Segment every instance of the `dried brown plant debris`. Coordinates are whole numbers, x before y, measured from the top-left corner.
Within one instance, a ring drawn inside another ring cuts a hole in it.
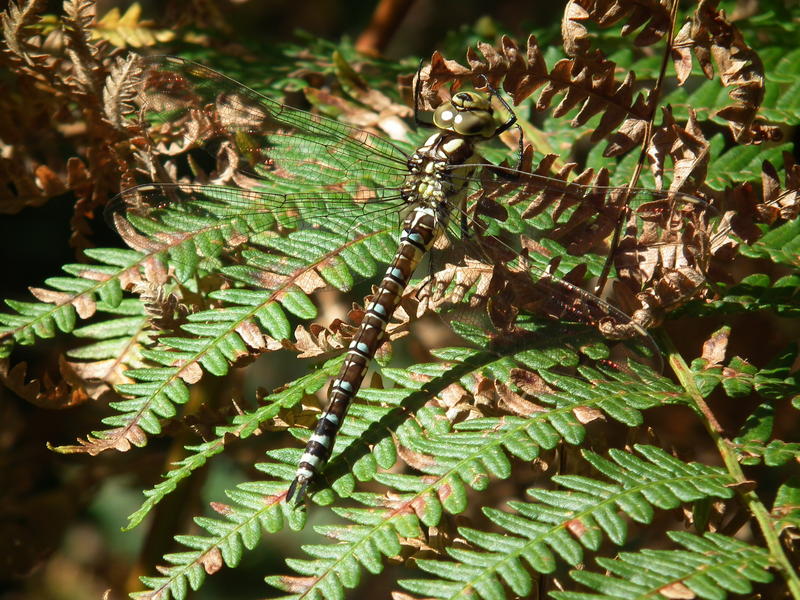
[[[673,165],[669,190],[675,192],[696,193],[705,181],[709,159],[709,144],[700,127],[694,110],[690,109],[688,122],[683,126],[675,121],[670,107],[663,107],[662,111],[663,119],[662,125],[655,130],[647,149],[647,153],[658,189],[663,189],[663,175],[667,169],[666,158],[670,159]]]
[[[648,0],[633,2],[622,0],[571,0],[565,7],[561,30],[564,49],[567,55],[574,56],[587,53],[591,46],[588,29],[581,23],[588,21],[592,21],[602,28],[610,27],[623,20],[627,20],[621,32],[624,37],[642,26],[642,29],[632,41],[637,46],[646,46],[654,44],[663,38],[671,28],[670,25],[671,17],[668,3],[664,1]]]
[[[789,153],[784,153],[784,185],[781,186],[779,175],[774,165],[766,161],[762,163],[761,184],[760,188],[748,183],[741,184],[726,192],[719,200],[720,218],[711,240],[711,253],[721,260],[730,260],[742,240],[750,245],[763,235],[759,224],[774,225],[797,218],[800,213],[800,167]]]
[[[758,113],[764,98],[764,68],[758,54],[746,43],[738,29],[728,20],[723,12],[717,9],[718,0],[702,0],[691,18],[675,36],[672,49],[674,66],[680,83],[684,83],[691,73],[691,54],[695,56],[705,76],[710,79],[714,77],[714,62],[719,72],[719,79],[724,86],[733,88],[728,94],[734,104],[716,111],[715,115],[726,120],[737,143],[759,143],[776,138],[777,129],[766,125],[758,119]]]
[[[577,163],[563,163],[559,169],[555,166],[561,158],[554,154],[545,155],[534,169],[531,164],[532,148],[528,145],[523,152],[520,167],[524,174],[509,182],[490,181],[488,173],[482,176],[482,183],[486,201],[492,201],[506,195],[512,195],[505,202],[509,207],[521,203],[527,205],[521,215],[521,219],[532,219],[546,210],[556,222],[563,213],[571,212],[567,222],[558,223],[546,237],[561,241],[571,254],[585,253],[602,245],[617,224],[625,205],[625,193],[623,189],[609,187],[608,171],[602,170],[595,174],[591,168],[575,174]]]
[[[784,153],[784,187],[781,187],[779,177],[775,166],[768,162],[762,163],[762,200],[757,209],[762,222],[770,225],[780,221],[787,221],[797,218],[800,213],[800,167],[790,153]]]
[[[731,257],[732,231],[751,241],[760,233],[755,224],[795,214],[797,201],[790,182],[782,192],[769,166],[764,166],[763,200],[748,186],[721,195],[704,184],[711,158],[702,123],[692,109],[686,124],[678,124],[669,107],[662,107],[662,123],[656,126],[654,111],[658,88],[634,96],[635,83],[631,72],[621,83],[615,77],[617,68],[596,51],[591,54],[583,22],[592,21],[602,28],[629,17],[624,33],[643,25],[641,43],[655,42],[671,29],[668,10],[661,5],[648,16],[642,5],[624,2],[592,3],[570,3],[564,18],[566,45],[578,58],[561,60],[548,70],[535,38],[530,37],[524,56],[510,39],[503,39],[499,47],[478,46],[483,58],[471,49],[467,55],[468,68],[434,53],[430,67],[422,70],[423,94],[432,105],[438,103],[442,85],[450,82],[455,90],[466,82],[481,88],[484,75],[494,87],[501,82],[516,104],[541,87],[535,107],[538,111],[549,107],[555,95],[563,91],[563,97],[552,113],[557,117],[579,106],[570,126],[580,126],[591,116],[602,112],[600,124],[592,133],[592,140],[609,139],[606,156],[622,155],[639,144],[645,150],[658,187],[665,186],[664,175],[669,173],[670,201],[650,203],[630,218],[642,221],[643,230],[625,237],[613,258],[624,282],[638,299],[641,323],[658,324],[664,311],[679,305],[703,287],[713,257]],[[742,36],[713,2],[702,2],[665,52],[672,52],[680,85],[688,79],[693,52],[707,77],[714,77],[714,62],[721,84],[733,88],[730,94],[735,103],[714,114],[728,120],[737,144],[775,139],[777,129],[758,123],[758,111],[763,100],[763,68],[756,53],[745,43]],[[591,195],[562,193],[571,185],[602,186],[602,172],[594,180],[589,172],[572,174],[575,165],[557,166],[559,157],[551,155],[541,161],[529,183],[511,202],[528,202],[523,218],[530,218],[544,211],[559,213],[571,205],[580,206],[568,222],[547,235],[563,242],[573,239],[569,252],[576,254],[601,245],[625,209],[628,199],[619,191],[583,204]],[[722,225],[711,231],[708,217],[723,213]],[[523,159],[523,171],[531,171],[528,151]],[[492,198],[491,186],[484,186],[488,200]],[[502,196],[502,185],[497,185],[497,196]],[[591,218],[583,223],[581,212]],[[535,195],[537,184],[544,190]]]
[[[127,452],[135,447],[141,447],[147,444],[148,434],[136,421],[132,421],[123,426],[103,430],[103,437],[97,437],[93,435],[88,435],[84,438],[77,438],[77,444],[71,445],[64,445],[53,448],[58,452],[66,454],[88,454],[93,457],[110,450],[115,450],[119,452]]]
[[[7,48],[0,59],[13,69],[17,78],[17,93],[4,96],[2,114],[11,116],[9,124],[17,133],[5,158],[14,174],[12,187],[3,184],[2,211],[13,212],[25,206],[41,204],[54,195],[70,190],[77,197],[72,222],[74,247],[81,249],[91,245],[87,238],[91,230],[88,222],[99,208],[118,190],[119,179],[113,145],[125,139],[108,120],[102,102],[104,86],[118,51],[106,42],[94,39],[93,28],[96,22],[95,3],[89,0],[70,0],[64,3],[64,18],[46,35],[42,34],[42,2],[11,3],[1,18]],[[26,128],[25,123],[31,119],[44,117],[54,123],[48,134],[51,139],[29,136],[25,132],[42,131],[37,127]],[[71,147],[73,155],[64,159],[62,147]]]
[[[38,407],[52,410],[68,408],[82,404],[89,399],[89,395],[85,389],[86,381],[79,379],[64,358],[60,356],[58,377],[56,381],[46,372],[40,379],[28,378],[27,369],[27,364],[23,362],[16,364],[11,369],[6,361],[0,362],[0,375],[3,385],[28,402]]]

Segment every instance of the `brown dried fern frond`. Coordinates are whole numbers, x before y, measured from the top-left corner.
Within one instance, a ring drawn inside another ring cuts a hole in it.
[[[0,379],[3,385],[21,398],[33,405],[49,410],[64,409],[80,405],[90,399],[90,394],[86,389],[87,381],[75,376],[64,357],[59,357],[59,377],[55,380],[47,373],[37,378],[28,378],[28,365],[24,362],[18,363],[9,369],[9,364],[3,360],[0,364]]]
[[[39,38],[32,38],[30,28],[39,21],[39,13],[44,3],[40,0],[29,0],[18,2],[10,2],[6,11],[0,16],[5,44],[8,52],[14,59],[30,67],[39,68],[39,61],[47,56],[39,53],[41,44]]]
[[[118,129],[119,122],[109,119],[108,103],[104,105],[103,92],[110,68],[118,52],[106,42],[94,40],[93,29],[96,21],[95,4],[92,0],[68,0],[63,4],[64,17],[54,20],[40,14],[43,4],[34,0],[23,4],[11,4],[1,17],[7,47],[3,57],[12,64],[18,80],[19,96],[11,95],[4,100],[3,111],[16,116],[19,124],[12,155],[24,166],[17,170],[14,190],[30,190],[30,194],[7,198],[13,206],[41,203],[55,193],[73,192],[77,198],[72,221],[72,243],[78,250],[90,246],[91,221],[101,205],[119,190],[118,161],[113,147],[127,139],[127,134]],[[37,113],[46,114],[52,123],[48,139],[25,135],[31,129],[23,124]],[[71,147],[64,158],[64,146]],[[30,186],[19,179],[24,175]]]
[[[568,56],[575,56],[587,53],[590,47],[589,34],[583,22],[592,21],[602,28],[610,27],[623,20],[627,20],[622,29],[622,35],[626,36],[637,29],[642,28],[632,42],[637,46],[646,46],[654,44],[663,38],[670,29],[671,16],[668,4],[665,0],[571,0],[565,7],[561,30],[564,48]]]
[[[716,116],[726,120],[736,141],[741,144],[758,143],[776,138],[777,130],[758,121],[758,113],[764,98],[764,67],[758,54],[747,44],[738,28],[727,19],[723,11],[717,9],[718,0],[702,0],[691,18],[676,35],[673,44],[673,59],[679,82],[684,83],[690,74],[692,62],[691,55],[695,56],[705,76],[710,79],[714,76],[713,62],[717,67],[722,85],[732,88],[728,95],[734,103],[716,112]]]
[[[659,190],[663,187],[662,177],[667,169],[666,163],[667,157],[673,162],[672,177],[669,187],[670,191],[694,193],[701,188],[706,177],[708,164],[710,159],[709,150],[710,146],[700,127],[694,110],[690,109],[688,121],[684,127],[677,123],[670,107],[663,107],[662,111],[663,119],[662,125],[655,129],[647,149],[647,154],[651,164],[651,169]]]
[[[740,184],[719,197],[720,221],[711,238],[711,253],[720,260],[729,260],[742,241],[750,245],[761,237],[763,230],[758,224],[774,225],[796,219],[800,213],[800,167],[790,153],[784,153],[784,182],[782,186],[775,166],[765,160],[762,164],[761,189],[749,183]]]
[[[139,57],[134,54],[130,54],[126,57],[117,57],[108,72],[103,88],[103,109],[106,120],[114,127],[121,130],[125,129],[128,124],[125,117],[134,113],[137,90],[136,86],[131,84],[141,75],[141,69]]]

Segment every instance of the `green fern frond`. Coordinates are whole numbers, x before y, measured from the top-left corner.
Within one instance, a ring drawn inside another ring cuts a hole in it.
[[[259,542],[263,532],[274,533],[282,529],[287,522],[294,530],[302,527],[304,518],[281,502],[285,489],[283,483],[261,482],[246,482],[227,492],[233,504],[215,503],[214,507],[223,518],[196,517],[195,521],[197,525],[209,532],[210,536],[176,536],[175,540],[193,550],[163,556],[171,566],[161,568],[162,577],[142,577],[142,581],[150,590],[132,594],[133,598],[147,599],[172,597],[178,600],[185,598],[190,588],[194,590],[199,588],[207,574],[215,573],[224,565],[234,567],[238,565],[245,549],[252,550]]]
[[[543,326],[529,342],[530,347],[515,347],[487,352],[466,348],[451,348],[435,351],[436,356],[449,362],[416,365],[406,369],[383,369],[382,374],[397,385],[391,389],[361,389],[339,436],[325,474],[332,488],[341,496],[350,496],[356,480],[365,481],[373,479],[390,486],[399,485],[399,491],[420,491],[423,487],[430,496],[425,502],[443,502],[444,506],[428,507],[425,511],[459,513],[465,509],[466,487],[485,489],[491,475],[503,478],[510,476],[510,455],[532,461],[538,454],[539,448],[551,449],[562,440],[572,444],[580,444],[585,431],[572,412],[581,409],[599,409],[612,418],[631,426],[642,424],[641,410],[668,403],[686,401],[680,389],[641,366],[629,374],[606,369],[579,368],[580,380],[543,369],[578,362],[577,354],[571,357],[566,341],[580,340],[573,330],[566,331],[564,326]],[[538,399],[552,408],[528,416],[474,419],[459,423],[451,432],[443,408],[424,405],[444,389],[464,378],[477,381],[486,376],[508,381],[514,368],[535,368],[548,384],[554,386],[552,394],[539,394]],[[394,464],[395,453],[382,450],[382,444],[388,444],[395,434],[401,454],[405,453],[407,462],[424,473],[423,478],[397,479],[396,475],[377,472],[377,467],[389,468]],[[299,448],[270,454],[285,464],[261,467],[271,475],[291,480],[301,452]],[[325,505],[333,500],[330,491],[322,490],[313,497]],[[486,345],[487,339],[473,330],[477,345]],[[297,430],[296,437],[305,440],[311,432]]]
[[[755,465],[763,462],[766,466],[773,467],[777,467],[792,463],[800,462],[800,443],[793,442],[789,443],[779,440],[773,440],[767,443],[765,442],[761,443],[752,441],[738,442],[735,448],[740,457],[740,462],[745,465]]]
[[[345,589],[353,589],[359,585],[363,569],[372,574],[381,573],[385,560],[399,558],[402,550],[401,538],[418,538],[423,535],[418,519],[410,507],[392,506],[387,507],[384,499],[375,494],[357,494],[358,499],[368,508],[333,508],[334,512],[353,523],[348,525],[336,525],[314,526],[316,532],[330,539],[334,543],[303,546],[304,551],[312,556],[313,560],[288,559],[287,564],[302,576],[270,576],[265,579],[267,583],[283,591],[291,593],[293,598],[302,597],[320,597],[328,599],[343,599]]]
[[[699,390],[704,396],[708,396],[719,384],[730,398],[744,397],[754,392],[765,398],[782,399],[800,395],[800,379],[793,371],[792,367],[799,353],[796,345],[792,344],[778,355],[764,368],[760,369],[737,356],[732,357],[726,364],[710,364],[706,358],[695,359],[691,366],[695,374],[695,380]],[[794,294],[794,290],[789,286],[778,286],[771,295],[774,299],[782,290]]]
[[[700,537],[684,532],[673,531],[666,534],[685,550],[655,550],[647,549],[637,553],[622,553],[615,559],[597,557],[597,563],[607,572],[602,574],[589,571],[571,571],[571,578],[598,593],[568,592],[557,591],[550,593],[558,600],[616,600],[664,596],[683,597],[697,597],[709,600],[726,600],[728,593],[747,594],[752,592],[752,582],[766,583],[773,579],[768,570],[772,564],[769,555],[765,550],[719,534],[707,533]]]
[[[33,344],[37,338],[53,338],[58,331],[69,333],[73,331],[79,318],[88,319],[96,313],[98,301],[113,309],[121,303],[122,297],[123,280],[130,277],[136,277],[135,270],[141,263],[143,254],[125,249],[106,248],[102,249],[86,249],[86,255],[104,264],[67,264],[62,268],[73,277],[52,277],[45,281],[49,288],[31,288],[32,293],[40,302],[36,303],[11,300],[6,300],[6,305],[15,310],[16,314],[0,314],[0,323],[6,326],[0,329],[0,354],[4,357],[8,356],[13,346],[12,340],[23,345]]]
[[[112,429],[95,431],[85,440],[79,440],[82,447],[94,452],[120,446],[122,439],[143,446],[148,436],[161,432],[160,419],[174,417],[177,405],[185,403],[189,397],[187,384],[198,381],[204,371],[221,377],[241,358],[281,348],[280,342],[291,337],[290,315],[303,319],[316,317],[316,308],[307,294],[325,284],[349,290],[355,277],[374,276],[378,265],[387,262],[392,253],[391,228],[397,221],[391,216],[383,215],[384,228],[361,230],[362,225],[337,215],[325,220],[328,228],[321,230],[300,230],[283,237],[264,235],[264,227],[276,223],[272,213],[232,215],[222,196],[213,200],[203,199],[192,205],[184,204],[176,210],[161,210],[157,218],[130,217],[131,227],[122,224],[124,234],[133,245],[147,250],[146,254],[135,254],[141,260],[163,260],[172,268],[178,279],[190,287],[203,284],[197,279],[213,272],[221,273],[234,283],[258,289],[232,288],[213,291],[207,296],[217,304],[212,308],[189,314],[177,335],[159,337],[157,347],[141,350],[142,356],[159,367],[132,369],[125,373],[134,383],[118,385],[116,390],[129,398],[109,405],[120,413],[102,420]],[[240,264],[222,263],[226,240],[231,247],[248,240],[258,246],[242,249]],[[197,214],[198,206],[204,211],[217,211],[213,219],[208,212]]]
[[[467,504],[466,488],[485,489],[491,475],[502,478],[510,475],[509,454],[529,461],[537,457],[540,447],[553,448],[562,438],[577,444],[582,438],[571,411],[577,407],[600,406],[628,424],[641,422],[640,409],[675,400],[679,390],[665,381],[660,395],[651,381],[639,381],[632,375],[585,369],[581,374],[601,386],[594,395],[593,386],[569,385],[570,378],[552,375],[550,383],[564,385],[573,396],[566,401],[561,393],[541,399],[558,405],[550,411],[537,413],[528,418],[474,419],[458,424],[452,433],[443,410],[432,407],[414,408],[415,395],[429,397],[432,390],[445,388],[450,382],[478,375],[482,369],[497,375],[515,365],[505,356],[461,348],[440,351],[444,356],[460,358],[461,363],[419,365],[410,371],[384,369],[384,375],[407,389],[362,389],[349,415],[325,474],[340,495],[346,495],[375,508],[365,512],[372,520],[367,528],[346,529],[354,536],[334,549],[312,551],[324,560],[293,562],[302,577],[270,577],[269,582],[286,592],[319,593],[326,598],[340,598],[340,591],[357,583],[359,563],[372,572],[388,552],[375,550],[381,545],[361,536],[386,534],[387,528],[404,537],[421,526],[437,526],[446,511],[454,515],[464,510]],[[681,470],[683,464],[645,448],[641,451],[650,457],[649,469],[640,466],[643,461],[622,462],[628,472],[615,471],[597,457],[597,465],[625,484],[636,485],[644,478],[669,477],[671,481],[654,483],[646,491],[634,490],[656,506],[674,507],[677,503],[702,497],[685,480],[720,477],[720,473],[692,465]],[[300,449],[269,452],[280,463],[259,464],[259,469],[272,476],[289,481],[293,476]],[[388,469],[396,458],[394,452],[383,453],[379,446],[391,440],[390,431],[396,432],[402,458],[421,471],[421,476],[374,472],[377,465]],[[392,489],[388,505],[386,497],[353,492],[356,477],[361,480],[372,479]],[[652,516],[630,498],[619,500],[632,514]],[[707,483],[705,488],[724,498],[731,495],[727,487]],[[397,404],[415,412],[398,420],[389,407]],[[314,500],[323,504],[334,500],[328,490],[315,493]],[[534,351],[527,349],[511,356],[534,360]],[[368,454],[368,444],[377,441],[374,454]],[[402,532],[393,521],[402,515]],[[365,398],[384,407],[363,405]],[[391,510],[384,515],[383,507],[390,506]],[[610,516],[602,523],[609,527]],[[619,532],[618,518],[614,524]]]
[[[584,550],[598,551],[605,535],[615,546],[624,544],[627,537],[627,526],[623,514],[642,524],[651,523],[655,508],[669,510],[686,503],[711,497],[728,498],[733,494],[727,486],[733,480],[722,470],[695,463],[684,463],[656,447],[640,445],[635,447],[645,460],[618,449],[609,452],[613,462],[589,451],[582,452],[585,459],[613,482],[609,483],[581,476],[569,475],[554,476],[552,481],[565,489],[557,490],[528,489],[528,493],[537,503],[509,502],[517,515],[487,507],[482,510],[488,519],[503,530],[502,534],[461,527],[458,532],[473,546],[471,550],[448,548],[447,552],[456,562],[417,560],[419,568],[441,578],[434,580],[407,580],[399,582],[409,591],[430,596],[433,588],[435,598],[458,598],[473,592],[487,600],[506,599],[502,581],[518,596],[531,593],[533,582],[523,562],[538,573],[546,574],[555,570],[558,556],[573,567],[584,561]]]
[[[791,122],[797,122],[800,118],[800,99],[797,94],[797,90],[800,85],[800,50],[792,49],[787,52],[786,48],[774,47],[759,49],[759,55],[763,62],[765,67],[767,85],[765,91],[764,105],[761,111],[764,118],[776,123]]]
[[[113,359],[131,365],[130,361],[121,359],[134,350],[138,359],[142,358],[139,349],[152,343],[154,335],[140,301],[128,297],[115,306],[99,301],[97,305],[98,312],[120,316],[76,328],[71,333],[77,338],[98,341],[66,351],[68,357],[85,361],[95,361]]]
[[[800,460],[800,443],[788,443],[778,439],[771,439],[774,433],[775,415],[775,405],[770,402],[763,402],[748,417],[741,429],[740,434],[732,440],[732,447],[737,454],[739,462],[744,465],[755,465],[762,462],[766,465],[771,467],[780,466],[789,462]]]
[[[140,508],[130,515],[126,530],[136,527],[162,499],[175,489],[178,484],[192,475],[194,471],[206,464],[209,459],[223,451],[228,437],[233,436],[244,439],[258,433],[258,426],[275,418],[281,410],[289,409],[298,404],[307,395],[316,393],[326,384],[339,366],[339,359],[328,363],[325,367],[297,379],[288,387],[263,399],[263,405],[253,411],[245,411],[235,417],[230,425],[218,427],[215,431],[216,437],[200,445],[187,447],[189,456],[174,464],[173,468],[164,475],[164,479],[151,489],[143,491],[146,499]]]
[[[792,144],[783,144],[771,146],[767,148],[753,145],[737,146],[725,150],[725,142],[722,135],[715,135],[710,140],[711,147],[710,152],[712,159],[709,164],[708,170],[709,174],[705,181],[712,190],[721,191],[736,184],[736,182],[760,179],[764,161],[768,161],[774,164],[781,164],[783,153],[792,151]]]
[[[796,530],[800,528],[800,477],[792,476],[785,481],[778,489],[771,513],[776,531],[783,532],[788,529],[792,528]]]
[[[760,239],[750,246],[744,246],[741,250],[742,254],[754,258],[769,258],[772,262],[788,266],[796,270],[800,270],[800,217],[776,227],[763,235]],[[798,286],[798,280],[795,276],[791,281]]]
[[[720,299],[708,302],[705,306],[699,307],[699,313],[706,314],[713,312],[728,314],[764,310],[775,310],[779,315],[795,319],[800,312],[797,300],[800,280],[798,275],[787,275],[773,280],[767,273],[754,273],[743,278],[732,286],[724,283],[717,284],[720,291]],[[688,310],[695,310],[691,305]]]

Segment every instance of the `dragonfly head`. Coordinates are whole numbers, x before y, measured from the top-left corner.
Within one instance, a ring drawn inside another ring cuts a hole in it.
[[[440,129],[454,132],[463,136],[480,136],[486,138],[492,137],[497,129],[497,124],[495,120],[488,95],[475,92],[462,91],[457,93],[447,102],[438,107],[434,113],[433,124]]]

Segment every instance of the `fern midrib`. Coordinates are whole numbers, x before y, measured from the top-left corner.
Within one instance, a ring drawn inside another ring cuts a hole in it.
[[[138,330],[131,335],[122,350],[112,363],[112,367],[107,370],[107,373],[112,373],[120,364],[126,364],[124,361],[125,357],[133,353],[133,351],[139,344],[139,340],[147,335],[147,333],[151,331],[148,325],[148,320],[144,318],[141,325]]]
[[[410,513],[416,514],[413,507],[414,502],[424,501],[424,496],[430,493],[435,494],[434,485],[429,485],[412,495],[410,499],[399,506],[390,510],[387,518],[369,529],[369,535],[365,535],[358,543],[352,544],[350,550],[331,564],[323,575],[316,576],[316,583],[308,588],[299,598],[306,598],[310,593],[315,591],[325,578],[332,575],[336,578],[335,567],[340,564],[344,558],[353,554],[360,545],[369,541],[374,533],[397,517]],[[470,371],[481,369],[491,364],[506,359],[505,355],[498,357],[489,353],[482,353],[484,357],[491,358],[477,365],[470,364]],[[457,376],[451,376],[454,369],[450,369],[438,378],[447,381],[451,379],[458,380]],[[419,389],[411,391],[412,395],[422,393],[429,396],[424,389],[432,384],[430,380]],[[340,452],[331,463],[331,465],[342,460]],[[462,362],[453,364],[454,368],[462,367],[466,364]],[[442,382],[442,388],[446,387],[449,383]],[[450,475],[449,473],[438,479],[439,480]]]
[[[260,509],[251,514],[248,518],[235,523],[227,518],[224,523],[232,526],[224,535],[216,538],[215,542],[194,559],[180,567],[176,572],[176,566],[168,567],[169,575],[160,587],[151,589],[155,595],[163,592],[170,587],[171,583],[181,577],[188,577],[187,573],[194,566],[198,564],[205,573],[205,569],[202,564],[202,559],[216,549],[223,556],[221,547],[223,542],[236,536],[236,539],[232,542],[238,546],[240,541],[239,531],[246,525],[252,522],[281,502],[280,496],[276,496],[273,503],[267,503]],[[260,522],[259,524],[259,530],[261,530]]]
[[[748,507],[758,523],[771,557],[782,574],[793,596],[800,599],[800,575],[785,552],[773,523],[772,516],[754,490],[748,490],[747,480],[743,472],[734,448],[722,433],[697,386],[693,373],[682,357],[676,350],[672,341],[667,335],[663,335],[662,340],[666,345],[669,355],[669,362],[680,383],[690,397],[692,407],[702,422],[719,451],[728,472],[738,485],[737,492]]]
[[[393,510],[392,515],[398,515],[402,512],[413,511],[414,502],[424,501],[426,495],[431,494],[436,496],[436,487],[448,478],[459,475],[463,466],[480,458],[485,452],[486,444],[474,445],[474,452],[456,463],[454,467],[440,475],[424,475],[423,480],[436,479],[430,484],[418,491],[400,507]],[[512,436],[527,427],[533,419],[547,420],[542,417],[553,412],[571,412],[574,406],[555,408],[545,413],[536,413],[541,416],[521,422],[519,426],[507,428],[502,431],[504,435]],[[482,355],[493,358],[478,365],[471,365],[471,371],[488,367],[493,363],[503,361],[509,357],[505,356],[497,357],[488,353]],[[492,444],[507,454],[502,447],[502,438],[498,439],[496,430],[492,439],[497,441]],[[317,577],[317,585],[323,581],[323,577],[327,577],[334,566],[330,566],[325,575]],[[316,586],[312,586],[300,597],[304,598],[310,592],[316,589]],[[412,391],[416,393],[424,391],[424,385],[422,389]],[[441,378],[447,379],[448,370]],[[464,365],[464,363],[456,363],[455,367]],[[371,531],[376,531],[379,526],[375,526]],[[341,460],[340,455],[336,458]],[[431,383],[427,381],[426,386]],[[391,520],[387,519],[384,523]]]
[[[587,401],[579,402],[568,406],[556,407],[540,412],[535,413],[528,418],[522,418],[518,424],[511,426],[506,425],[502,430],[493,430],[491,434],[492,446],[500,448],[504,453],[509,454],[503,448],[502,440],[508,436],[513,439],[516,434],[521,433],[527,435],[526,430],[532,423],[539,422],[549,424],[548,416],[556,414],[571,414],[574,409],[579,406],[591,406],[608,399],[608,396]],[[442,479],[461,472],[463,467],[481,457],[485,453],[486,444],[476,445],[473,453],[467,455],[456,463],[454,467],[441,476],[434,476]],[[434,441],[436,434],[425,436]],[[449,432],[444,435],[457,435],[457,432]],[[433,492],[433,484],[428,489]],[[563,441],[563,436],[558,435]],[[438,460],[435,464],[441,464]],[[487,432],[486,437],[490,439]]]
[[[421,384],[419,388],[410,390],[410,395],[395,410],[406,412],[414,408],[415,403],[409,405],[412,397],[418,395],[426,401],[466,374],[489,368],[494,364],[499,364],[502,370],[502,363],[510,358],[514,360],[515,353],[499,356],[495,353],[477,351],[465,360],[453,363],[445,372]],[[582,398],[571,405],[551,408],[546,411],[537,413],[529,418],[519,418],[519,422],[509,426],[507,421],[504,429],[492,431],[493,446],[497,446],[507,456],[502,444],[503,438],[507,436],[512,438],[521,431],[525,436],[530,437],[525,430],[532,422],[540,421],[549,424],[546,416],[556,414],[571,414],[574,408],[581,406],[592,406],[606,402],[611,398],[618,398],[622,400],[628,395],[630,389],[619,389],[611,396],[607,393],[588,399]],[[458,461],[453,468],[440,475],[431,475],[438,480],[426,487],[425,491],[435,493],[434,487],[443,479],[458,473],[460,468],[480,458],[486,445],[473,445],[474,451]],[[339,462],[346,461],[339,453],[329,463],[327,472],[335,471]],[[451,431],[445,435],[455,434]],[[497,437],[502,432],[503,437]]]
[[[656,588],[643,594],[633,597],[629,600],[646,600],[650,599],[663,600],[664,596],[663,591],[673,585],[689,581],[699,574],[707,575],[715,570],[722,569],[735,569],[741,566],[742,559],[736,559],[734,554],[730,554],[720,551],[716,554],[728,557],[728,560],[724,560],[720,562],[716,561],[710,564],[703,565],[693,572],[685,576],[673,578],[666,582],[657,584]],[[685,586],[690,590],[691,586]],[[707,552],[704,556],[709,556]]]
[[[316,583],[310,586],[302,594],[298,596],[298,600],[309,597],[309,594],[316,591],[317,586],[321,584],[325,578],[332,577],[337,579],[336,567],[344,562],[344,558],[353,558],[358,565],[359,569],[363,568],[355,553],[355,551],[365,544],[372,540],[373,534],[377,533],[380,529],[390,526],[394,518],[400,516],[401,509],[391,510],[389,517],[377,524],[371,527],[359,541],[355,543],[351,543],[348,552],[344,553],[330,564],[323,575],[315,576]],[[392,527],[395,535],[398,535],[396,528]],[[321,597],[326,597],[323,589]],[[380,550],[375,550],[380,554]],[[409,512],[409,509],[403,512]]]

